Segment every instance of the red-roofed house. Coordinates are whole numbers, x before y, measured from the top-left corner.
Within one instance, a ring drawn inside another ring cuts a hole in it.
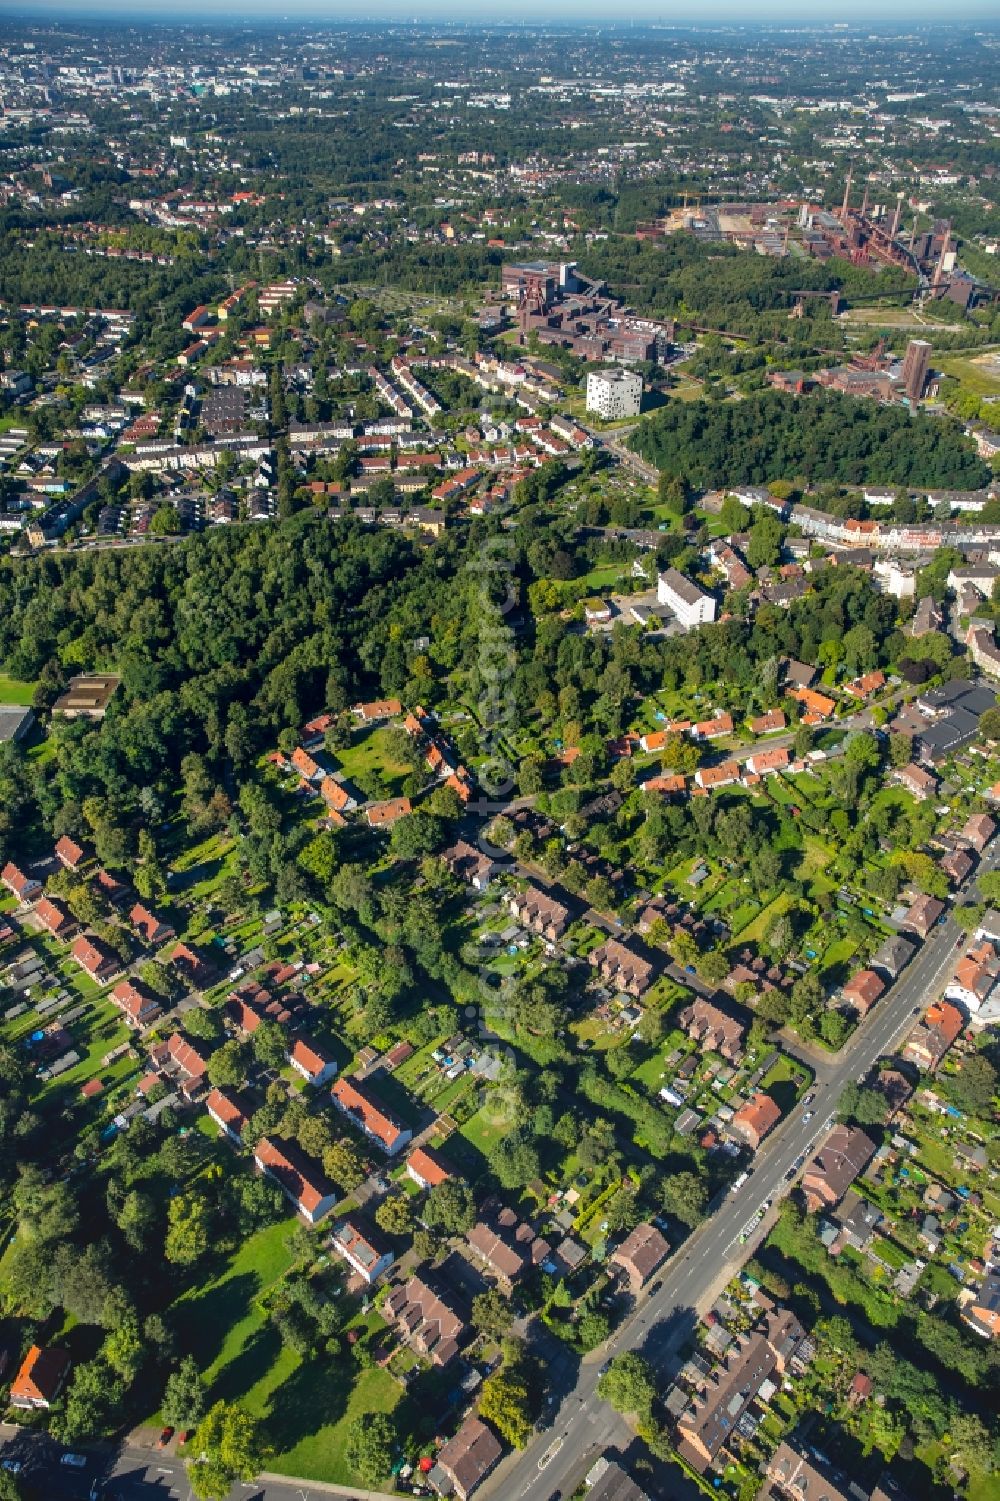
[[[311,1086],[317,1087],[328,1081],[337,1071],[337,1062],[322,1046],[314,1042],[297,1038],[287,1056],[289,1063]]]
[[[444,1164],[441,1158],[429,1148],[417,1147],[409,1154],[406,1164],[407,1173],[420,1187],[429,1189],[451,1178],[453,1174]]]
[[[169,955],[169,963],[177,969],[188,983],[197,988],[206,984],[211,975],[211,968],[197,952],[184,943],[178,943]]]
[[[356,798],[340,783],[330,776],[324,776],[320,786],[320,793],[327,806],[336,812],[342,813],[353,810],[358,806]]]
[[[863,969],[855,974],[843,987],[843,995],[846,1002],[863,1018],[868,1012],[885,990],[885,983],[872,969]]]
[[[12,862],[7,862],[0,874],[0,882],[22,903],[30,903],[42,894],[42,884],[37,879],[30,877],[23,872]]]
[[[123,1013],[129,1024],[138,1028],[148,1026],[163,1013],[158,999],[146,994],[127,977],[117,984],[111,993],[111,999]]]
[[[340,1078],[335,1083],[331,1093],[334,1104],[360,1128],[364,1134],[389,1155],[396,1153],[412,1139],[412,1130],[401,1122],[377,1098],[371,1090],[350,1079]]]
[[[70,955],[84,970],[92,980],[101,985],[105,984],[122,971],[123,965],[118,955],[106,949],[95,941],[82,936],[75,940],[70,950]]]
[[[777,1103],[770,1095],[759,1091],[733,1115],[730,1128],[738,1135],[755,1151],[781,1118],[781,1110]]]
[[[23,1409],[48,1409],[57,1397],[69,1373],[71,1362],[69,1353],[56,1347],[43,1348],[33,1344],[25,1357],[11,1385],[10,1406]]]
[[[206,1098],[205,1107],[211,1117],[234,1142],[239,1143],[244,1129],[252,1113],[251,1106],[234,1090],[227,1087],[212,1089]]]
[[[399,700],[394,698],[381,701],[374,701],[355,705],[351,712],[365,723],[369,723],[397,717],[402,713],[402,706]]]
[[[392,1250],[383,1242],[381,1237],[357,1216],[348,1216],[335,1227],[330,1241],[331,1249],[349,1264],[368,1286],[372,1285],[391,1265],[395,1258]]]
[[[304,780],[311,782],[321,779],[324,774],[322,768],[306,750],[300,746],[293,751],[290,760],[292,766]]]
[[[405,796],[370,804],[366,810],[366,817],[370,827],[375,828],[389,827],[399,819],[412,811],[412,806],[409,798]]]
[[[68,836],[64,835],[57,841],[54,851],[56,857],[66,869],[76,870],[86,857],[83,849]]]
[[[44,895],[35,907],[33,916],[53,937],[64,938],[78,926],[70,914],[58,903],[53,901]]]
[[[291,1142],[279,1141],[264,1136],[259,1140],[253,1157],[259,1170],[270,1176],[301,1215],[311,1224],[316,1224],[331,1210],[337,1199],[337,1194],[316,1163],[309,1160]]]
[[[760,776],[777,773],[784,770],[789,766],[790,754],[786,747],[776,747],[755,752],[747,758],[745,765],[751,773]]]
[[[946,1001],[940,1001],[930,1006],[922,1019],[912,1031],[903,1049],[902,1057],[922,1069],[933,1071],[960,1034],[965,1024],[965,1018],[957,1007]]]
[[[157,946],[168,941],[176,936],[175,930],[168,924],[163,922],[140,903],[135,903],[129,914],[129,918],[142,940],[151,946]]]

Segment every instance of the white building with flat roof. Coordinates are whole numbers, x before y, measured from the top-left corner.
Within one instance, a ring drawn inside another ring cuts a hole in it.
[[[618,420],[639,415],[643,388],[643,378],[635,372],[620,368],[590,372],[587,379],[586,410],[606,420]]]
[[[657,586],[657,598],[659,604],[668,606],[683,626],[689,629],[715,620],[717,605],[715,598],[701,589],[676,569],[671,567],[658,575]]]

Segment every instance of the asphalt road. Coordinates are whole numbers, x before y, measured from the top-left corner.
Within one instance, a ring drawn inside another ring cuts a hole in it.
[[[42,1434],[0,1426],[0,1460],[18,1459],[24,1464],[20,1477],[33,1501],[122,1501],[193,1501],[183,1461],[174,1455],[143,1447],[121,1447],[102,1451],[80,1450],[87,1463],[78,1469],[60,1463],[65,1450]],[[230,1494],[233,1501],[319,1501],[332,1495],[363,1501],[390,1501],[378,1493],[266,1476],[248,1484],[235,1486]]]
[[[504,1501],[548,1501],[571,1496],[592,1463],[605,1449],[627,1450],[633,1436],[626,1422],[595,1394],[602,1364],[614,1355],[636,1348],[661,1370],[667,1367],[718,1289],[753,1252],[773,1223],[780,1200],[791,1190],[798,1176],[797,1158],[812,1151],[825,1133],[842,1090],[852,1080],[860,1081],[880,1057],[893,1051],[926,1006],[938,995],[956,960],[960,930],[948,914],[841,1052],[818,1063],[810,1105],[800,1103],[781,1123],[757,1155],[749,1180],[736,1193],[727,1193],[710,1216],[666,1264],[651,1286],[657,1290],[641,1296],[632,1314],[601,1349],[579,1365],[575,1386],[560,1399],[546,1428],[522,1452],[507,1459],[484,1484],[481,1494],[502,1496]],[[745,1226],[766,1202],[772,1206],[744,1244],[739,1241]],[[996,870],[1000,855],[1000,842],[984,856],[978,871]],[[962,899],[972,894],[974,886],[961,892]]]

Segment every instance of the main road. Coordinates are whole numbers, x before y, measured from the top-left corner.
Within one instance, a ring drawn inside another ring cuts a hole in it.
[[[950,914],[936,926],[900,979],[890,988],[840,1052],[816,1064],[814,1089],[789,1113],[763,1145],[745,1185],[722,1196],[707,1219],[676,1251],[628,1318],[603,1347],[579,1363],[575,1385],[562,1396],[549,1424],[522,1451],[504,1461],[485,1483],[480,1494],[502,1497],[504,1501],[550,1501],[571,1496],[592,1463],[606,1449],[626,1450],[633,1436],[626,1422],[596,1394],[602,1367],[610,1358],[627,1350],[639,1349],[661,1375],[679,1348],[689,1337],[697,1318],[770,1230],[781,1198],[790,1192],[801,1170],[801,1158],[812,1151],[826,1132],[846,1084],[862,1080],[879,1058],[893,1051],[921,1012],[939,993],[952,968],[963,935]],[[996,869],[1000,856],[1000,839],[985,854],[978,873]],[[761,1209],[762,1219],[741,1244],[741,1234]],[[960,896],[974,896],[974,882]]]

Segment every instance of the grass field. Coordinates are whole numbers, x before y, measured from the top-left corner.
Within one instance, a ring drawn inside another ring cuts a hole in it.
[[[383,1370],[337,1369],[351,1357],[345,1352],[328,1363],[306,1360],[284,1345],[261,1305],[261,1296],[287,1273],[294,1259],[285,1242],[296,1221],[291,1217],[250,1236],[213,1280],[184,1298],[175,1306],[182,1348],[191,1352],[204,1368],[212,1399],[238,1400],[263,1421],[267,1440],[274,1450],[267,1467],[274,1471],[345,1485],[357,1483],[343,1456],[347,1428],[356,1417],[371,1411],[391,1411],[401,1398],[401,1387]]]
[[[363,781],[374,772],[381,777],[387,796],[397,796],[401,784],[409,773],[410,767],[392,758],[387,740],[387,727],[382,727],[367,731],[362,731],[349,748],[337,752],[336,757],[347,781],[353,781],[360,776]]]
[[[37,684],[33,682],[22,682],[0,672],[0,703],[11,705],[20,705],[31,706]]]
[[[1000,354],[942,358],[938,363],[945,374],[958,380],[963,387],[977,395],[1000,395]]]
[[[782,892],[744,929],[740,933],[733,932],[733,942],[760,942],[774,918],[787,910],[792,903],[793,897],[787,892]]]

